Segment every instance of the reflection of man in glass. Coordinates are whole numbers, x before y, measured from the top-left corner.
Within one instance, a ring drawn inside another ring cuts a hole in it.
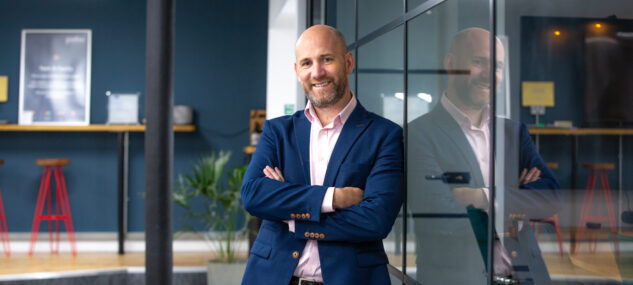
[[[488,234],[489,178],[491,133],[489,101],[490,97],[490,35],[488,31],[477,28],[469,28],[458,33],[454,38],[444,64],[449,74],[447,90],[431,112],[413,121],[409,126],[409,210],[413,213],[416,238],[417,266],[417,279],[426,284],[483,284],[486,279],[486,269]],[[559,206],[558,183],[535,149],[525,125],[505,119],[499,119],[497,133],[503,140],[498,149],[496,167],[502,170],[497,186],[497,212],[503,213],[504,229],[496,229],[497,235],[494,245],[494,274],[500,282],[504,278],[510,282],[546,284],[551,282],[532,232],[527,223],[529,219],[546,218],[554,214]],[[504,48],[498,40],[496,50],[496,81],[501,82],[504,60]],[[470,174],[470,180],[452,181],[438,179],[446,172]]]

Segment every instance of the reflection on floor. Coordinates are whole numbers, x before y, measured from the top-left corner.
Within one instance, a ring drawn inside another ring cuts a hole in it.
[[[114,269],[129,267],[144,267],[145,263],[145,258],[144,253],[128,253],[123,255],[119,255],[115,253],[90,253],[80,252],[76,257],[69,253],[52,254],[44,253],[37,253],[30,257],[25,253],[17,253],[13,254],[9,257],[4,256],[0,257],[0,275],[9,274],[16,274],[42,272],[53,272],[77,270]],[[201,252],[197,253],[187,252],[185,253],[175,253],[173,263],[175,267],[205,267],[208,261],[215,258],[215,254],[211,252]]]
[[[542,233],[540,238],[539,245],[542,251],[542,255],[553,281],[557,284],[633,284],[633,236],[630,232],[619,235],[619,255],[615,252],[612,241],[608,233],[601,234],[596,245],[596,252],[589,252],[588,247],[584,242],[580,247],[578,253],[570,255],[569,251],[571,244],[565,241],[567,237],[563,237],[564,256],[559,255],[555,234],[551,233]],[[416,271],[416,254],[407,254],[407,273],[414,278]],[[402,268],[402,254],[388,253],[389,260],[392,265],[398,268]],[[414,252],[414,242],[407,242],[408,252]],[[393,248],[392,242],[385,242],[385,249]]]
[[[13,254],[9,257],[0,257],[0,283],[17,285],[76,284],[102,284],[141,285],[145,284],[145,276],[144,272],[145,260],[144,253],[128,253],[121,255],[114,253],[92,253],[80,252],[76,257],[69,253],[52,254],[44,253],[37,253],[30,257],[25,253],[19,253]],[[216,259],[216,254],[208,251],[196,252],[174,253],[173,264],[174,268],[172,285],[198,285],[207,284],[207,270],[206,266],[209,260]]]

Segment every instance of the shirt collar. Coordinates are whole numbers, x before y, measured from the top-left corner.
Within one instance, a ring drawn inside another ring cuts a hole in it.
[[[461,126],[470,128],[474,126],[470,118],[451,102],[446,95],[446,92],[444,92],[441,99],[441,104],[446,110]],[[490,113],[489,115],[490,108],[488,104],[484,108],[482,122],[480,126],[475,126],[475,128],[482,128],[488,125],[490,120]]]
[[[338,124],[344,125],[347,120],[357,105],[357,101],[353,93],[351,93],[351,98],[347,105],[337,115],[331,124],[333,127]],[[315,118],[318,118],[314,109],[309,99],[307,105],[304,111],[306,118],[312,123],[317,122],[320,126],[321,122],[319,120],[315,120]]]

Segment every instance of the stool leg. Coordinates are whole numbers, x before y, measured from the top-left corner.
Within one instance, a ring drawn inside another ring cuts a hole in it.
[[[54,174],[56,183],[56,201],[55,205],[57,218],[56,219],[56,234],[55,239],[56,247],[56,251],[59,252],[60,244],[60,226],[61,222],[60,219],[65,219],[64,212],[60,210],[61,204],[65,200],[61,192],[61,181],[59,172],[60,166],[55,166],[54,170]]]
[[[581,206],[581,210],[579,222],[576,235],[576,245],[574,250],[574,254],[579,251],[580,243],[583,239],[584,235],[584,229],[586,226],[586,218],[589,214],[587,213],[591,208],[593,197],[593,188],[594,190],[596,179],[594,170],[590,170],[589,174],[586,188],[583,197],[583,201]]]
[[[66,226],[67,232],[71,247],[72,254],[76,257],[77,253],[74,234],[74,230],[72,222],[72,218],[67,191],[65,180],[61,166],[58,165],[59,177],[61,184],[61,197],[62,195],[61,203],[63,214],[65,217],[64,221]]]
[[[55,230],[56,234],[55,239],[56,249],[56,253],[60,252],[59,251],[60,245],[60,227],[61,221],[57,218],[55,221]],[[59,194],[59,192],[56,197],[56,208],[55,212],[57,216],[62,215],[62,211],[60,209],[60,202],[61,198]]]
[[[50,166],[46,166],[43,173],[37,200],[33,223],[32,228],[29,251],[29,256],[32,256],[39,229],[40,222],[43,209],[47,192],[50,186],[50,182],[49,182],[51,171]]]
[[[51,253],[55,253],[55,249],[53,241],[52,225],[53,221],[52,216],[52,189],[50,188],[46,188],[48,189],[46,202],[47,206],[48,223],[49,239],[49,246]]]
[[[608,178],[606,175],[606,171],[603,171],[603,193],[605,200],[605,206],[607,210],[609,223],[610,225],[610,230],[612,234],[614,241],[614,245],[616,254],[619,258],[619,246],[617,236],[617,232],[615,219],[614,206],[610,189]]]
[[[533,222],[532,222],[535,233],[535,238],[537,242],[539,238],[540,227],[541,221],[539,221],[535,223]]]
[[[563,251],[561,234],[559,224],[558,216],[556,213],[553,217],[554,224],[557,236],[559,250],[561,257],[564,255]]]
[[[8,230],[6,222],[6,218],[1,194],[0,195],[0,238],[2,242],[3,248],[4,251],[7,256],[10,256],[10,246],[8,234]]]

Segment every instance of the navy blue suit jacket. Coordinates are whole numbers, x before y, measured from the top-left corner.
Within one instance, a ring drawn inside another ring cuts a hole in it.
[[[479,188],[486,187],[477,158],[461,128],[439,102],[432,111],[410,123],[408,129],[408,184],[408,205],[415,218],[413,226],[416,234],[417,268],[418,280],[430,284],[482,284],[486,282],[487,228],[487,213],[478,209],[468,209],[454,200],[451,191],[452,187],[464,187]],[[510,227],[519,228],[513,223],[520,219],[525,222],[515,237],[506,236],[503,243],[508,253],[513,253],[511,262],[518,277],[525,283],[547,284],[551,282],[534,236],[527,220],[548,218],[558,212],[562,204],[558,181],[536,150],[526,126],[518,122],[499,118],[498,136],[503,135],[503,145],[498,145],[497,162],[498,174],[502,172],[503,184],[496,187],[497,191],[496,201],[502,206],[497,207],[497,216],[504,216],[504,229],[496,228],[496,232],[510,232]],[[440,175],[445,172],[467,172],[472,175],[469,184],[450,185],[438,180],[429,180],[424,177],[431,175]],[[530,169],[536,166],[541,172],[540,180],[520,185],[518,180],[522,169]]]
[[[253,245],[242,284],[289,284],[301,254],[308,239],[317,239],[323,280],[326,285],[345,284],[390,284],[386,265],[388,261],[381,241],[389,233],[401,207],[403,194],[403,158],[402,129],[396,124],[366,110],[359,103],[346,122],[331,155],[323,185],[311,186],[310,179],[309,145],[311,124],[302,112],[266,121],[262,134],[245,176],[242,188],[242,199],[245,209],[252,215],[264,219],[257,237]],[[331,213],[321,213],[321,206],[326,190],[329,186],[338,187],[354,186],[365,190],[362,203]],[[287,182],[281,182],[266,178],[262,171],[266,165],[280,168]],[[295,220],[295,233],[289,232],[285,220]]]

